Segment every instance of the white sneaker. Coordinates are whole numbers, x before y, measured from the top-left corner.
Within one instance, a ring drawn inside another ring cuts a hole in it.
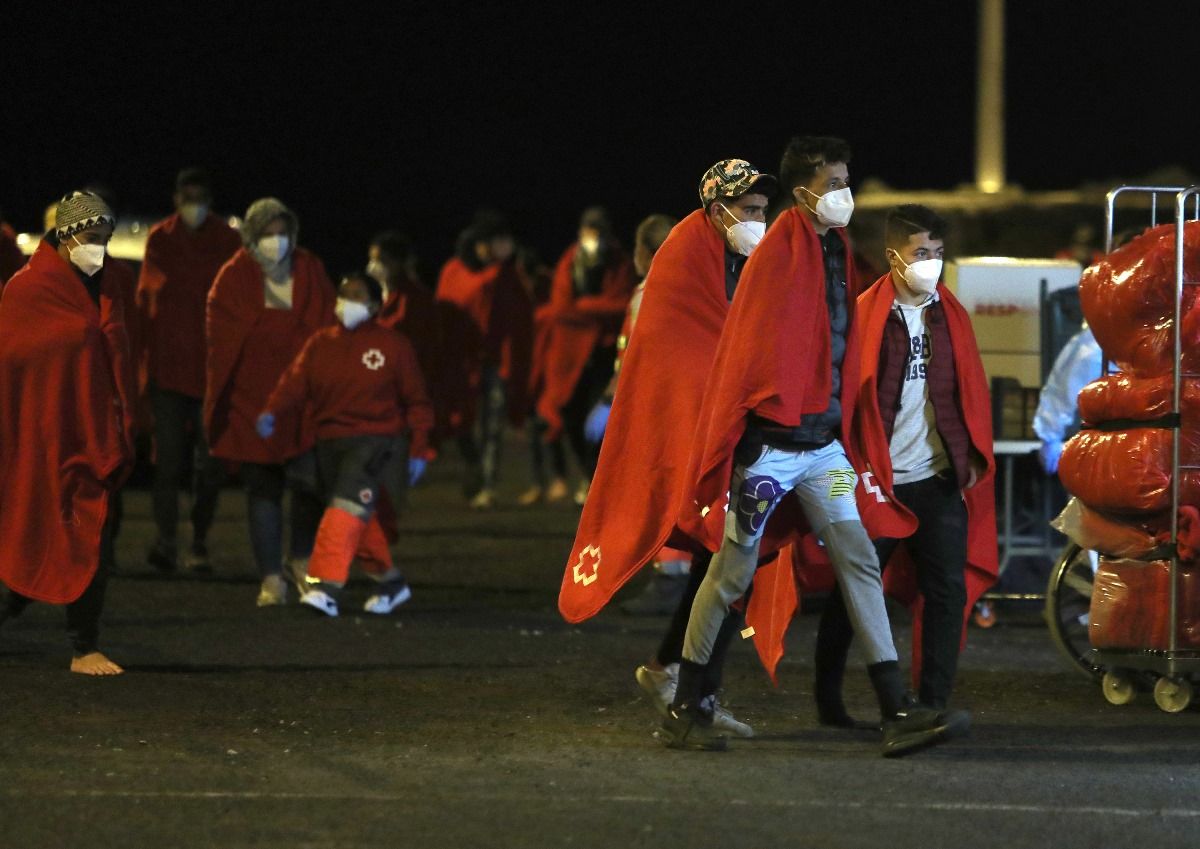
[[[679,664],[670,664],[662,670],[654,670],[644,665],[639,666],[635,672],[637,682],[650,698],[656,710],[663,718],[667,717],[677,688]]]
[[[258,607],[263,607],[283,605],[287,603],[287,583],[281,575],[269,575],[262,580],[256,603]]]
[[[584,481],[580,483],[573,496],[574,503],[578,506],[582,507],[585,503],[589,492],[590,486],[589,482]]]
[[[495,494],[493,490],[487,489],[483,489],[472,498],[468,505],[473,509],[478,510],[489,510],[495,506]]]
[[[717,703],[714,708],[713,723],[714,728],[742,738],[753,738],[754,734],[753,728],[748,724],[738,720],[724,707]]]
[[[309,606],[331,617],[337,617],[339,612],[337,600],[322,590],[309,588],[303,593],[299,600],[301,604]]]
[[[368,598],[364,605],[364,612],[380,615],[387,615],[412,598],[412,591],[408,584],[404,583],[394,590],[388,590],[381,588],[380,592]]]

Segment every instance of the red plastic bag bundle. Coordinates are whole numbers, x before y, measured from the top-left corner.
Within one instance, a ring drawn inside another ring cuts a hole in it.
[[[1150,229],[1084,271],[1080,283],[1080,295],[1083,312],[1102,350],[1124,371],[1143,377],[1170,374],[1175,364],[1173,334],[1175,286],[1175,224],[1169,224]],[[1200,311],[1197,305],[1197,287],[1185,287],[1183,295],[1183,335],[1184,365],[1188,371],[1196,371],[1200,360]],[[1200,280],[1200,221],[1185,224],[1184,259],[1186,280]]]
[[[1146,559],[1163,553],[1162,549],[1170,543],[1169,515],[1164,513],[1148,517],[1113,517],[1090,508],[1077,498],[1072,498],[1051,525],[1081,547],[1115,558]]]
[[[1121,419],[1149,421],[1171,414],[1173,402],[1173,376],[1168,374],[1156,377],[1140,378],[1124,373],[1115,373],[1096,380],[1084,387],[1077,396],[1081,419],[1086,426]],[[1184,379],[1181,398],[1181,409],[1184,428],[1195,429],[1200,422],[1200,379]]]
[[[1169,510],[1171,505],[1172,435],[1171,429],[1147,427],[1113,431],[1083,430],[1070,439],[1064,447],[1058,470],[1061,481],[1070,493],[1095,510],[1117,513],[1146,514]],[[1182,472],[1180,487],[1180,504],[1200,504],[1200,473]],[[1181,464],[1195,464],[1200,458],[1200,439],[1195,431],[1185,430],[1181,433],[1180,460]]]
[[[1170,566],[1168,560],[1145,561],[1101,558],[1094,582],[1089,619],[1089,638],[1093,647],[1100,649],[1167,649],[1170,617]],[[1194,570],[1181,570],[1179,585],[1178,645],[1182,648],[1200,648],[1200,574]]]

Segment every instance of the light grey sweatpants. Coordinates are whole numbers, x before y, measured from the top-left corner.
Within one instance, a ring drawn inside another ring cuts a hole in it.
[[[683,658],[696,663],[707,663],[728,607],[748,590],[755,574],[761,537],[767,521],[779,502],[793,491],[799,499],[807,519],[829,555],[867,664],[897,659],[883,595],[880,568],[875,550],[859,518],[854,497],[857,478],[838,440],[820,450],[795,452],[766,446],[756,461],[748,466],[735,466],[722,546],[714,557],[694,601],[684,641]]]

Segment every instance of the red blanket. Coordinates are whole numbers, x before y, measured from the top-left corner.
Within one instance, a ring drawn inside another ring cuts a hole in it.
[[[210,215],[198,230],[192,232],[176,213],[150,229],[137,285],[137,302],[144,342],[143,386],[151,382],[159,388],[195,398],[203,398],[205,387],[205,313],[208,294],[220,269],[241,247],[239,234],[217,217]]]
[[[870,537],[908,538],[916,529],[916,517],[894,498],[889,446],[878,407],[878,364],[884,329],[895,295],[889,274],[884,276],[857,299],[857,322],[851,330],[843,370],[843,445],[861,479],[855,493],[862,521]],[[965,491],[968,525],[965,619],[976,601],[995,582],[998,573],[994,481],[995,470],[988,385],[969,318],[959,301],[943,286],[938,286],[952,343],[959,396],[973,448],[986,460],[987,470],[975,486]],[[785,584],[790,572],[777,567],[774,571],[759,570],[747,622],[754,627],[757,649],[772,678],[783,652],[783,636],[799,599]],[[920,602],[913,565],[901,545],[884,572],[885,592],[914,608],[914,675],[920,655]],[[808,548],[794,553],[826,560],[808,539]],[[771,605],[759,601],[760,582]],[[803,568],[804,556],[796,556],[797,566]]]
[[[266,309],[262,267],[244,247],[220,270],[209,296],[207,316],[208,341],[204,419],[212,455],[233,461],[269,464],[281,463],[308,450],[314,442],[313,424],[301,411],[278,416],[274,438],[265,441],[258,436],[253,425],[279,379],[314,332],[334,322],[335,290],[317,256],[297,247],[293,261],[293,309]]]
[[[714,552],[721,544],[735,448],[745,429],[746,417],[752,412],[782,425],[797,425],[804,414],[824,411],[829,404],[831,387],[830,333],[826,301],[823,253],[820,241],[807,216],[795,207],[782,214],[769,229],[744,268],[707,383],[693,452],[689,464],[690,493],[681,506],[679,527]],[[769,520],[760,551],[765,556],[807,529],[796,498],[783,500]],[[852,327],[856,284],[851,248],[842,229],[837,230],[846,247],[848,287],[847,305]]]
[[[706,378],[728,310],[723,262],[724,244],[700,209],[678,223],[657,253],[649,273],[638,322],[625,355],[622,372],[594,478],[566,568],[559,599],[559,610],[568,621],[577,622],[596,614],[629,578],[645,565],[674,534],[678,545],[685,544],[675,531],[675,520],[687,490],[685,472]]]
[[[9,281],[0,300],[0,580],[22,595],[52,603],[68,603],[80,597],[98,568],[101,531],[107,516],[109,496],[133,458],[132,405],[134,393],[118,275],[109,276],[106,262],[98,309],[71,266],[43,241],[28,264]]]
[[[576,296],[574,292],[573,268],[579,244],[571,245],[559,260],[554,273],[548,310],[543,311],[542,321],[548,322],[542,355],[543,383],[537,406],[538,415],[549,425],[544,438],[550,442],[561,434],[563,423],[561,411],[570,400],[581,375],[597,344],[609,346],[614,344],[636,282],[636,276],[630,259],[616,244],[610,242],[608,246],[609,261],[604,273],[600,293],[593,295]]]
[[[522,423],[528,410],[527,390],[533,343],[533,318],[530,296],[510,262],[474,270],[455,257],[443,265],[436,291],[443,338],[451,343],[443,352],[439,394],[446,419],[445,428],[452,435],[469,431],[476,421],[484,366],[496,366],[506,383],[508,415],[515,427]]]

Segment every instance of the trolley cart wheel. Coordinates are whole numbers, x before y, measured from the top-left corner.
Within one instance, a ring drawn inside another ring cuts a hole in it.
[[[1134,700],[1136,693],[1136,688],[1132,677],[1124,670],[1109,670],[1103,673],[1102,684],[1102,689],[1105,699],[1112,705],[1123,705],[1128,704]]]
[[[1098,663],[1088,637],[1088,618],[1094,581],[1094,569],[1091,552],[1071,543],[1063,550],[1051,571],[1046,596],[1044,615],[1052,640],[1074,668],[1089,679],[1099,681],[1105,673],[1105,667]]]
[[[985,629],[993,627],[997,621],[997,615],[994,603],[986,600],[980,600],[976,604],[972,619],[976,626]]]
[[[1160,677],[1154,685],[1154,699],[1156,704],[1163,712],[1176,713],[1183,711],[1190,704],[1193,694],[1193,688],[1191,682],[1185,678]]]

